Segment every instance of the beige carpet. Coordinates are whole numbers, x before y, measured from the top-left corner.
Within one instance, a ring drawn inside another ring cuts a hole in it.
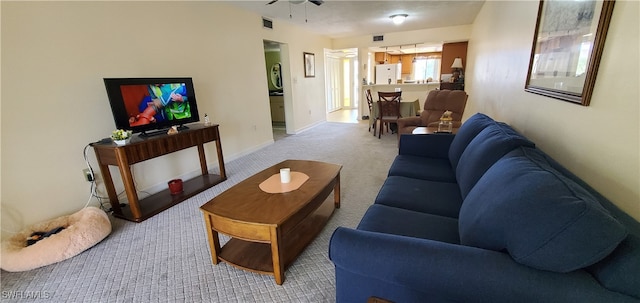
[[[338,226],[355,227],[368,206],[372,204],[385,178],[389,167],[397,152],[397,135],[385,134],[381,140],[369,133],[366,124],[333,123],[326,122],[300,134],[283,137],[272,145],[226,164],[228,180],[141,223],[134,223],[110,217],[114,227],[111,235],[92,248],[68,260],[26,272],[1,272],[1,302],[67,302],[335,302],[335,285],[334,266],[328,258],[328,243],[333,230]],[[257,274],[237,269],[227,264],[212,265],[200,206],[223,191],[259,171],[286,159],[304,159],[330,162],[343,165],[341,176],[342,203],[321,233],[286,271],[286,280],[282,286],[276,285],[272,276]]]

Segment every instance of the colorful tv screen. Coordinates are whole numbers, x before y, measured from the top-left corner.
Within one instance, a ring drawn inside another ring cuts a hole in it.
[[[117,128],[131,130],[135,132],[143,132],[156,129],[164,129],[176,125],[181,125],[199,121],[192,78],[104,78],[105,84],[115,123]]]

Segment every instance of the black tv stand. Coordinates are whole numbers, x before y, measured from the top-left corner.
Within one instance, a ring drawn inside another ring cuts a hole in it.
[[[166,134],[169,129],[170,128],[165,128],[161,129],[152,131],[144,131],[139,134],[139,136],[145,138]],[[190,128],[184,125],[180,125],[177,127],[178,131],[181,131],[189,129]]]

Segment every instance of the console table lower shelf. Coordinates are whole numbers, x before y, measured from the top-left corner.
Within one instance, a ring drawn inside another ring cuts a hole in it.
[[[144,220],[157,214],[196,195],[205,190],[225,180],[220,175],[214,174],[209,174],[205,175],[201,175],[185,181],[183,181],[183,193],[172,195],[168,188],[139,200],[138,203],[141,213],[141,217],[137,218],[134,216],[129,206],[120,208],[120,212],[113,211],[113,216],[130,221],[135,221]]]

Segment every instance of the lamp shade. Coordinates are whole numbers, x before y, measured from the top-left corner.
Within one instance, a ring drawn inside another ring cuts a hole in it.
[[[463,67],[462,63],[462,59],[460,58],[455,58],[453,63],[451,67],[452,68],[457,68],[462,69]]]

